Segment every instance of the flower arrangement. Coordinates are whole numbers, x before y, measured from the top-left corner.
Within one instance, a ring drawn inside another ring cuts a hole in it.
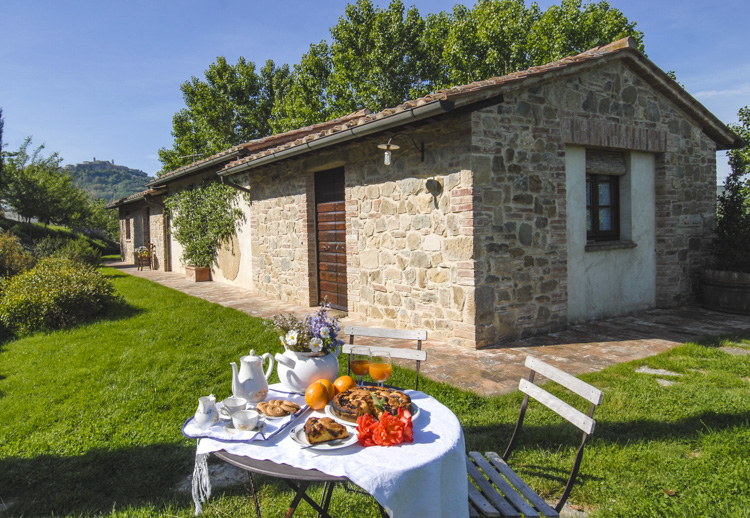
[[[145,246],[141,246],[137,248],[136,247],[135,252],[139,258],[148,258],[150,257],[150,253],[149,249]]]
[[[280,315],[274,316],[268,326],[282,333],[279,339],[286,349],[296,352],[310,352],[325,355],[344,343],[336,338],[340,330],[337,318],[328,316],[328,310],[331,304],[323,304],[319,310],[312,314],[308,314],[301,320],[291,314]]]
[[[399,407],[397,416],[393,416],[386,411],[381,415],[378,421],[371,414],[366,414],[359,417],[357,421],[358,442],[364,447],[373,446],[394,446],[405,442],[409,443],[413,442],[413,436],[412,413]]]

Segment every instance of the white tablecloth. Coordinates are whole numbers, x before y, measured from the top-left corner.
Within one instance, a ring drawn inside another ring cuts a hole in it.
[[[324,452],[307,449],[303,450],[291,439],[286,431],[268,441],[248,443],[228,443],[207,439],[199,439],[197,453],[203,454],[220,450],[261,460],[267,460],[304,469],[316,469],[332,476],[344,476],[374,496],[393,518],[468,517],[468,503],[464,437],[460,423],[454,414],[437,400],[419,391],[406,391],[420,410],[420,414],[413,424],[415,441],[397,446],[387,447],[374,446],[365,448],[358,443],[346,448]],[[307,412],[294,423],[302,423],[311,415],[323,416],[318,412]]]

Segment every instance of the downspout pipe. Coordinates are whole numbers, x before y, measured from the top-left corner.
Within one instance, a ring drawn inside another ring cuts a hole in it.
[[[264,156],[250,162],[241,164],[226,170],[216,173],[221,177],[228,176],[302,154],[391,129],[413,122],[446,113],[452,110],[454,105],[452,101],[439,100],[387,117],[359,126],[355,126],[342,131]]]

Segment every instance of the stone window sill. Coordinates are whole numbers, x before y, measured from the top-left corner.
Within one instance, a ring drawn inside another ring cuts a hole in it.
[[[585,252],[591,252],[609,250],[614,250],[631,249],[637,247],[636,243],[630,240],[617,240],[614,241],[588,242],[585,246]]]

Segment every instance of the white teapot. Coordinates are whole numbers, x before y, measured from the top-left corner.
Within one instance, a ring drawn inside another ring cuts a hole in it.
[[[232,370],[232,392],[234,397],[238,397],[246,399],[251,403],[256,403],[264,400],[268,392],[268,384],[267,379],[270,375],[274,366],[274,360],[270,353],[265,353],[261,356],[256,356],[254,350],[251,350],[249,355],[240,358],[240,368],[238,373],[236,362],[231,362]],[[264,372],[262,366],[264,359],[268,359],[269,363],[267,370]]]

